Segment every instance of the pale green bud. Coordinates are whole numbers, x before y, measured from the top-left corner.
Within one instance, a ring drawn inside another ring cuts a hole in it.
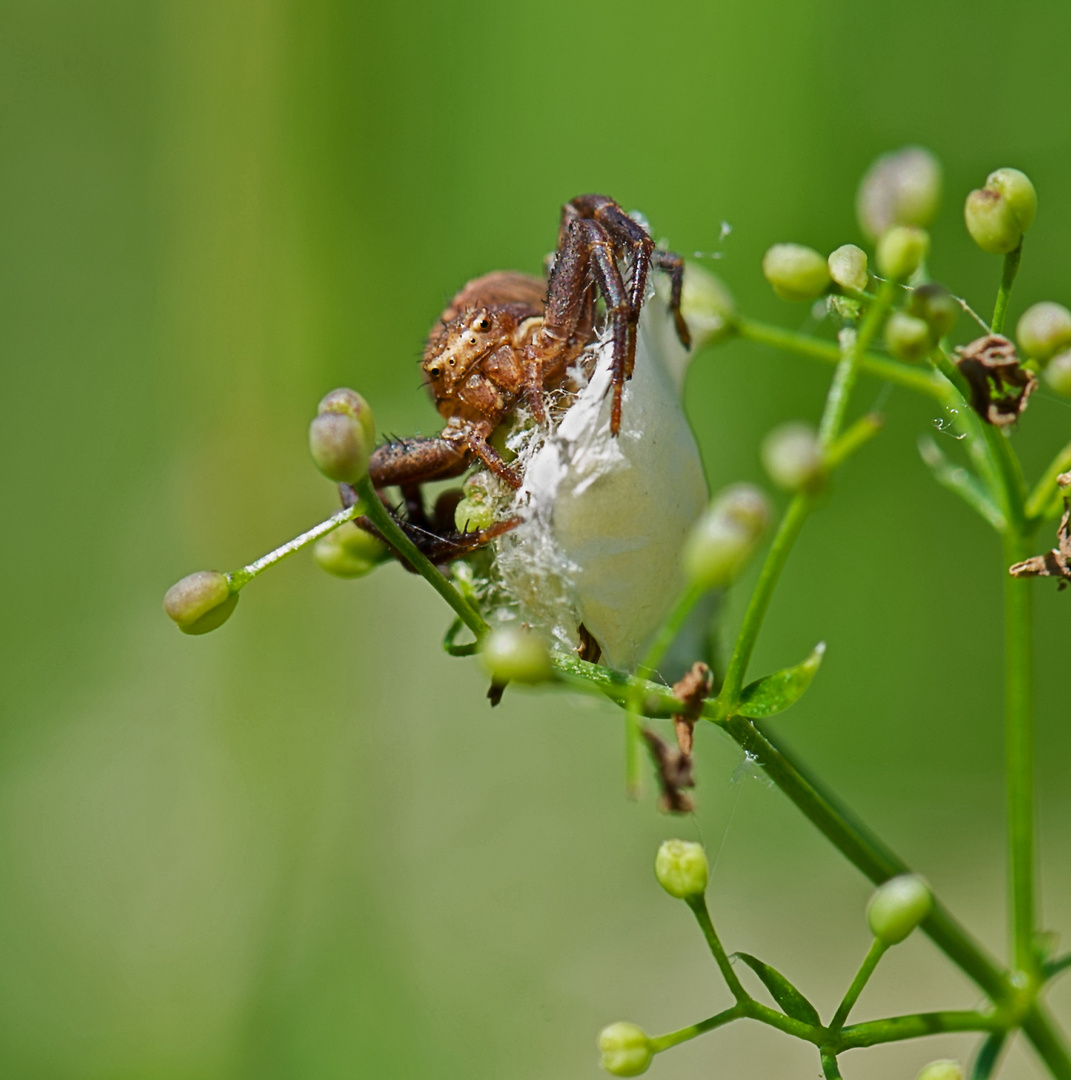
[[[774,245],[767,250],[762,261],[762,272],[780,298],[787,300],[814,300],[830,286],[830,275],[826,260],[814,249],[798,244],[784,243]]]
[[[239,596],[237,592],[231,592],[227,578],[221,573],[214,571],[200,571],[189,575],[172,586],[165,594],[163,606],[166,613],[184,633],[195,635],[206,633],[217,628],[229,618],[237,603]]]
[[[906,874],[891,879],[880,886],[872,896],[867,909],[867,917],[870,930],[879,941],[888,946],[900,943],[930,914],[933,904],[932,894],[924,880],[916,874]]]
[[[354,484],[367,474],[372,445],[367,436],[365,425],[347,413],[339,412],[324,412],[312,420],[309,430],[309,448],[315,464],[327,478],[338,483]]]
[[[720,279],[701,266],[691,262],[685,262],[681,300],[681,312],[691,333],[693,348],[722,341],[732,333],[735,308],[733,297]]]
[[[455,527],[460,532],[473,532],[489,528],[495,523],[495,517],[493,508],[485,502],[469,498],[463,498],[458,502],[454,512]]]
[[[370,447],[375,445],[375,425],[373,412],[365,399],[357,392],[348,388],[338,388],[328,393],[319,403],[318,414],[337,413],[347,415],[359,421],[364,429],[367,442]]]
[[[800,422],[790,422],[773,429],[764,439],[760,455],[764,467],[773,482],[783,489],[793,492],[812,485],[823,476],[823,453],[817,434],[811,425]]]
[[[994,254],[1006,254],[1017,248],[1022,239],[1022,228],[1009,200],[998,190],[986,188],[971,191],[967,197],[964,209],[965,224],[974,242],[985,251]]]
[[[929,235],[924,229],[914,226],[895,226],[882,234],[878,240],[875,254],[877,266],[883,276],[896,280],[906,279],[916,270],[926,256],[929,248]]]
[[[710,511],[727,518],[742,527],[752,539],[757,541],[765,530],[770,516],[770,504],[764,492],[756,486],[746,483],[735,483],[718,492],[711,504]]]
[[[955,325],[960,311],[960,305],[944,286],[937,283],[927,283],[912,290],[907,309],[908,314],[925,321],[929,326],[935,340],[947,335]]]
[[[1044,371],[1043,376],[1047,383],[1054,391],[1062,396],[1071,398],[1071,351],[1064,351],[1052,358]]]
[[[827,263],[829,273],[834,283],[843,288],[857,292],[865,291],[869,280],[867,255],[861,248],[852,244],[846,244],[837,248],[828,256]]]
[[[894,311],[887,320],[884,331],[885,341],[890,352],[894,357],[907,362],[914,362],[923,359],[935,347],[930,327],[925,321],[901,311]]]
[[[609,1025],[600,1032],[598,1040],[602,1068],[611,1075],[623,1077],[638,1076],[647,1071],[653,1058],[653,1050],[650,1039],[644,1031],[635,1024],[622,1021]]]
[[[1071,311],[1062,305],[1054,302],[1039,302],[1027,309],[1019,319],[1016,330],[1016,337],[1024,354],[1043,363],[1059,352],[1071,345]]]
[[[948,1059],[931,1061],[918,1074],[917,1080],[963,1080],[963,1069],[958,1061]]]
[[[667,893],[679,900],[702,895],[706,889],[709,877],[709,866],[706,854],[701,844],[687,841],[674,839],[663,842],[658,851],[655,862],[655,876]]]
[[[861,181],[857,196],[857,214],[863,233],[872,240],[896,225],[929,226],[936,216],[941,194],[941,165],[929,151],[921,147],[911,146],[880,156],[869,168]]]
[[[1007,200],[1023,233],[1029,229],[1035,217],[1038,204],[1036,189],[1026,174],[1015,168],[1001,168],[988,175],[985,187],[989,189],[999,191]]]
[[[316,562],[324,570],[332,575],[344,578],[357,578],[367,574],[386,558],[389,550],[380,540],[353,522],[346,522],[318,540],[314,545],[313,554]]]
[[[549,652],[542,640],[534,634],[517,627],[504,627],[492,631],[482,642],[480,648],[480,660],[485,671],[497,683],[517,682],[529,684],[536,684],[549,680],[553,673]]]
[[[724,516],[708,511],[696,523],[688,534],[682,553],[682,563],[687,580],[704,589],[712,589],[727,585],[736,578],[746,565],[754,550],[755,542],[746,528]]]

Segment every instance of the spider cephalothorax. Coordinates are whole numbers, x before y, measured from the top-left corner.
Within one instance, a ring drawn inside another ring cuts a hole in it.
[[[400,487],[410,522],[424,521],[420,484],[461,475],[476,459],[515,489],[523,480],[490,443],[491,435],[520,401],[527,404],[538,423],[546,420],[543,391],[560,386],[574,360],[606,329],[612,339],[613,363],[611,430],[616,435],[620,428],[622,392],[634,366],[637,327],[651,265],[669,272],[671,279],[671,308],[680,340],[686,347],[691,343],[680,308],[684,264],[678,255],[657,249],[644,227],[624,213],[615,201],[605,196],[588,195],[576,197],[563,208],[556,250],[548,280],[505,270],[472,280],[456,295],[429,336],[422,362],[425,380],[446,426],[438,436],[390,441],[373,453],[369,472],[376,488]],[[479,533],[444,535],[435,529],[430,538],[437,555],[445,559],[472,549],[490,538]]]

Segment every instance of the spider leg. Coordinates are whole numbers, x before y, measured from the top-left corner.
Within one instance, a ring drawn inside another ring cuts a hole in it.
[[[684,263],[679,255],[655,248],[652,257],[653,265],[669,273],[671,281],[671,295],[669,307],[674,317],[677,335],[682,344],[690,350],[691,344],[691,335],[680,309],[683,281]]]
[[[378,447],[372,454],[369,466],[369,474],[375,487],[379,488],[396,485],[404,489],[408,485],[458,476],[468,467],[470,459],[464,445],[441,436],[435,437],[418,437],[392,440]]]
[[[470,451],[477,456],[488,469],[515,489],[520,488],[523,480],[514,470],[510,468],[495,449],[487,441],[490,431],[482,424],[462,424],[456,437],[465,444]]]

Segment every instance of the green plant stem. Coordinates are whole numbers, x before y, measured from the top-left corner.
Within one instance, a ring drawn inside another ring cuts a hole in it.
[[[1042,1005],[1036,1000],[1022,1020],[1023,1031],[1057,1080],[1071,1080],[1071,1059],[1064,1040],[1053,1022]]]
[[[827,471],[833,471],[856,451],[868,442],[881,431],[884,422],[880,415],[872,413],[859,418],[847,431],[833,442],[825,451],[824,464]]]
[[[794,496],[780,524],[751,597],[732,653],[718,700],[725,712],[731,712],[738,702],[748,664],[772,596],[791,549],[813,505],[814,495],[805,491]]]
[[[1021,537],[1008,532],[1004,547],[1005,611],[1005,655],[1006,771],[1009,859],[1011,932],[1015,968],[1030,977],[1036,976],[1036,961],[1033,948],[1035,925],[1034,869],[1033,712],[1032,660],[1033,650],[1032,590],[1030,581],[1011,577],[1006,567],[1029,556],[1028,546]]]
[[[822,1050],[820,1057],[825,1080],[841,1080],[841,1075],[836,1055]]]
[[[687,903],[694,915],[703,933],[709,948],[729,988],[738,1004],[749,1002],[750,998],[740,981],[720,942],[713,925],[703,893],[687,899]]]
[[[991,332],[995,334],[1002,334],[1011,290],[1019,268],[1022,252],[1022,240],[1012,252],[1007,253],[1004,258],[1002,270],[1002,276],[995,304],[991,327]]]
[[[363,508],[359,503],[340,511],[302,534],[243,567],[226,575],[232,592],[237,592],[261,573],[271,566],[293,554],[323,536],[363,513]]]
[[[999,1031],[991,1034],[982,1044],[975,1058],[970,1075],[971,1080],[988,1080],[994,1069],[1007,1039],[1007,1032]]]
[[[674,1032],[651,1039],[652,1050],[658,1053],[722,1026],[745,1015],[744,1009],[738,1004],[707,1019]]]
[[[836,1012],[829,1026],[831,1030],[837,1030],[842,1027],[859,996],[888,947],[879,940],[875,939]]]
[[[823,446],[828,448],[837,438],[843,425],[851,393],[857,380],[861,360],[878,330],[893,300],[897,286],[895,281],[885,280],[881,284],[875,301],[869,306],[847,354],[839,361],[829,394],[820,429],[820,438]]]
[[[893,1017],[849,1026],[830,1038],[829,1042],[839,1052],[850,1049],[923,1037],[931,1034],[974,1031],[993,1031],[1002,1029],[1002,1021],[1000,1017],[975,1011],[941,1011]]]
[[[1058,477],[1071,469],[1071,442],[1068,442],[1055,457],[1031,492],[1026,503],[1025,512],[1030,525],[1038,524],[1055,511],[1060,501],[1058,497],[1059,492]]]
[[[843,354],[836,344],[755,320],[741,318],[734,324],[740,336],[754,342],[828,363],[839,364],[843,359]],[[943,392],[937,380],[925,369],[913,367],[872,353],[862,352],[858,359],[859,370],[943,402]]]
[[[421,575],[425,578],[478,638],[484,636],[490,629],[487,623],[445,577],[409,539],[397,524],[381,501],[369,478],[366,474],[355,486],[360,497],[364,513],[372,522],[388,544]]]
[[[910,867],[863,824],[796,761],[786,749],[777,747],[757,722],[735,715],[723,724],[724,729],[747,752],[755,757],[766,773],[820,831],[872,882],[880,884],[895,876],[911,872]],[[923,929],[946,954],[994,1000],[1001,1000],[1009,991],[999,964],[967,932],[935,898],[934,909],[922,925]]]

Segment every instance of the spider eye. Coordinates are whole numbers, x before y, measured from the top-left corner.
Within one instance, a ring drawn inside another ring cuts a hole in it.
[[[441,374],[441,369],[438,367],[433,367],[428,370],[429,376],[434,379],[440,378]]]
[[[478,323],[477,328],[482,331],[486,331],[490,329],[490,321],[486,317],[482,317]]]

